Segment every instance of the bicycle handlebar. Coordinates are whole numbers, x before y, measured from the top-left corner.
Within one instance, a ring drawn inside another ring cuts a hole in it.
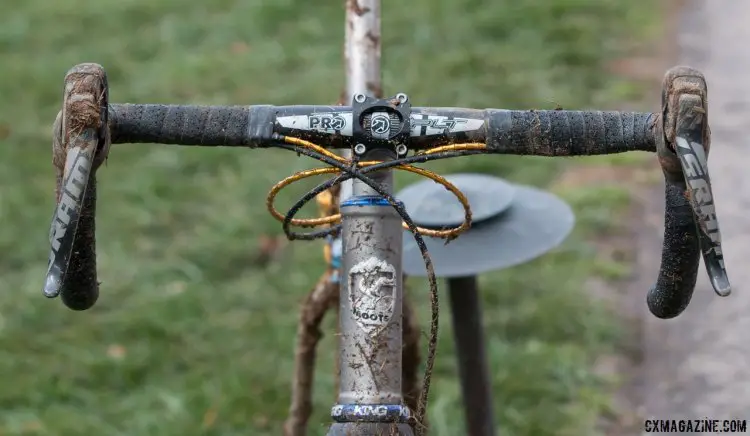
[[[109,143],[153,143],[207,146],[271,147],[285,137],[297,137],[331,148],[354,148],[365,129],[370,139],[402,137],[404,145],[415,151],[456,143],[485,143],[484,153],[551,156],[610,154],[638,150],[656,152],[665,175],[666,190],[665,233],[660,272],[655,286],[649,291],[647,301],[653,315],[670,319],[685,310],[693,294],[701,250],[716,293],[725,297],[730,291],[722,256],[720,236],[706,164],[710,135],[707,122],[706,87],[702,74],[688,67],[675,67],[665,75],[662,113],[515,110],[409,107],[403,94],[369,111],[361,111],[356,96],[352,106],[189,106],[146,104],[109,104],[105,71],[96,64],[81,64],[68,71],[63,109],[55,125],[54,161],[58,171],[58,201],[50,238],[52,246],[44,292],[49,298],[62,294],[66,306],[80,311],[92,307],[98,296],[94,245],[95,171],[108,154]]]
[[[657,115],[649,113],[551,110],[531,111],[512,110],[416,107],[411,109],[409,149],[417,150],[450,144],[470,142],[485,142],[489,152],[507,154],[555,156],[568,156],[618,153],[637,150],[655,151],[655,130]],[[355,144],[352,132],[352,106],[199,106],[144,104],[112,104],[109,108],[112,143],[153,143],[204,146],[227,146],[262,147],[274,142],[274,135],[296,136],[332,148],[348,148]]]

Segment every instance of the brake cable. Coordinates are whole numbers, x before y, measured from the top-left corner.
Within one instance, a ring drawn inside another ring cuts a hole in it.
[[[353,159],[347,159],[333,153],[311,142],[299,138],[278,135],[277,147],[302,154],[327,164],[327,167],[299,171],[274,185],[267,196],[266,204],[269,212],[274,218],[282,222],[284,232],[290,240],[299,239],[308,240],[321,238],[336,234],[340,229],[341,213],[319,218],[301,219],[294,217],[307,203],[328,189],[350,179],[356,178],[369,186],[380,195],[393,207],[403,220],[403,228],[411,232],[424,260],[430,290],[431,312],[430,330],[425,368],[418,406],[414,418],[417,424],[422,428],[426,412],[432,373],[436,356],[439,325],[439,300],[436,275],[423,236],[442,238],[448,243],[470,228],[471,224],[471,210],[466,196],[454,185],[441,176],[431,171],[409,165],[411,161],[424,162],[444,158],[475,154],[487,151],[485,145],[476,143],[458,144],[433,148],[410,157],[403,157],[388,161],[369,161],[359,162],[355,153]],[[365,174],[387,168],[408,171],[428,178],[443,186],[449,191],[454,194],[464,209],[464,221],[457,227],[439,230],[422,228],[415,224],[403,205]],[[306,193],[283,215],[274,208],[274,200],[281,190],[298,181],[311,177],[325,174],[337,174]],[[306,233],[291,232],[290,225],[309,228],[336,224],[324,230]]]

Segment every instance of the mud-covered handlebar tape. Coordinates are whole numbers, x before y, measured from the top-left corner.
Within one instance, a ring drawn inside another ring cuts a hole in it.
[[[183,105],[141,104],[119,104],[110,106],[110,126],[113,143],[153,143],[208,146],[255,146],[253,138],[270,137],[273,132],[274,111],[272,106],[205,106]]]
[[[661,319],[668,319],[676,317],[686,309],[692,298],[699,268],[700,248],[693,211],[689,201],[685,194],[687,188],[684,179],[666,177],[665,182],[665,225],[661,265],[656,283],[649,291],[647,295],[647,304],[652,314]]]
[[[607,154],[639,150],[646,151],[655,151],[654,128],[657,116],[649,113],[551,110],[543,111],[515,111],[486,109],[488,125],[487,145],[490,149],[509,154],[551,156],[565,156]]]
[[[441,144],[474,141],[486,142],[490,152],[522,155],[565,156],[607,154],[639,150],[655,152],[654,129],[656,115],[649,113],[586,111],[528,111],[488,109],[483,111],[454,108],[413,108],[417,111],[451,118],[469,113],[483,121],[476,131],[455,134],[446,129],[445,133],[416,141],[419,149]],[[113,143],[156,143],[207,146],[261,146],[269,143],[276,127],[277,106],[206,106],[139,104],[110,104],[110,128]],[[337,107],[340,112],[351,111],[349,107]],[[321,146],[327,145],[323,140]]]

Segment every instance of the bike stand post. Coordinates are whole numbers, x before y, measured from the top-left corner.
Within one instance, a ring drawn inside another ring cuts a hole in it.
[[[458,364],[458,370],[464,406],[467,434],[473,436],[491,436],[495,435],[491,381],[486,354],[484,332],[482,321],[482,314],[476,276],[467,276],[463,277],[448,278],[447,281]]]
[[[496,432],[493,412],[494,406],[481,312],[481,302],[477,285],[477,276],[482,273],[506,268],[527,262],[543,254],[561,243],[573,228],[574,216],[569,206],[553,194],[529,187],[510,184],[498,178],[479,174],[455,174],[445,178],[465,194],[471,207],[473,216],[472,227],[447,245],[440,239],[424,238],[437,276],[447,278],[460,381],[465,412],[466,436],[494,436]],[[429,228],[441,228],[457,226],[463,221],[463,209],[448,191],[430,181],[410,185],[395,196],[403,203],[417,225]],[[426,276],[420,252],[412,238],[404,237],[403,268],[407,276]]]

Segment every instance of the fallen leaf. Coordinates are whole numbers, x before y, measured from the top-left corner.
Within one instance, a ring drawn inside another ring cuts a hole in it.
[[[268,427],[268,426],[270,422],[269,418],[265,415],[255,415],[253,419],[254,425],[257,427],[264,428]]]
[[[202,424],[204,429],[210,428],[214,425],[218,415],[216,408],[212,407],[207,410],[204,414],[203,418],[203,422]]]
[[[185,291],[187,287],[187,283],[183,281],[173,281],[166,286],[165,291],[168,295],[177,295],[181,294]]]
[[[230,51],[234,54],[244,54],[250,51],[250,49],[249,45],[244,42],[241,41],[237,41],[231,44]]]
[[[118,344],[114,344],[109,346],[107,350],[107,354],[110,358],[118,360],[122,359],[126,356],[127,352],[126,348],[123,346]]]

